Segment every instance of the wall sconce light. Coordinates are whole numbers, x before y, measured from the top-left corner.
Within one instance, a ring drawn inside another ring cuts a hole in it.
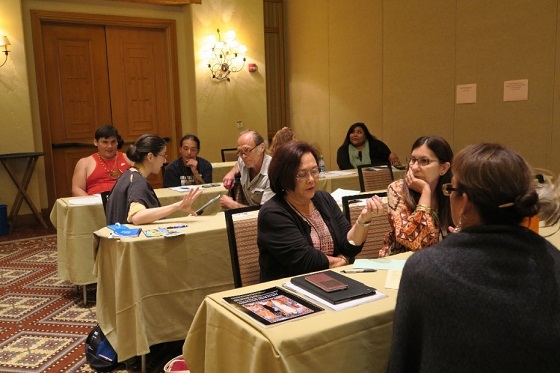
[[[208,64],[207,65],[212,74],[212,78],[220,81],[225,80],[230,81],[229,75],[232,73],[239,72],[244,66],[246,60],[245,55],[247,50],[246,46],[242,45],[236,40],[234,31],[229,31],[225,36],[225,40],[221,40],[220,30],[217,28],[218,38],[210,35],[208,48],[206,52]]]
[[[0,47],[3,47],[3,50],[0,50],[0,52],[4,53],[5,55],[5,60],[0,66],[1,67],[5,65],[7,61],[8,55],[11,51],[8,50],[8,46],[12,44],[8,40],[7,36],[2,36],[4,37],[0,38]]]

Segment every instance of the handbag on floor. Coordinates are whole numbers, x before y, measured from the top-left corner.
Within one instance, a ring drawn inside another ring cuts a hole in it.
[[[185,361],[184,360],[183,356],[180,355],[172,359],[165,365],[164,370],[165,373],[171,372],[180,373],[190,373],[190,371]]]
[[[113,370],[119,366],[117,354],[103,333],[99,325],[96,325],[89,334],[85,342],[85,348],[86,360],[90,367],[98,371],[104,372],[108,372]]]

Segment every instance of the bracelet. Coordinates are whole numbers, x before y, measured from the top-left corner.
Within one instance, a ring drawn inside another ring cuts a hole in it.
[[[364,228],[366,228],[370,226],[372,222],[371,220],[368,222],[364,223],[360,222],[359,216],[357,220],[358,225]]]
[[[341,254],[339,255],[338,256],[338,257],[344,259],[346,265],[350,264],[350,261],[348,257],[342,254]]]
[[[427,212],[431,212],[431,207],[421,204],[418,204],[416,207],[416,210],[421,211]]]

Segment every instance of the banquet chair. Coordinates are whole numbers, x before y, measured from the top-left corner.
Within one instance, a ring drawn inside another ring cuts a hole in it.
[[[369,227],[367,237],[361,252],[355,257],[359,259],[374,259],[379,257],[379,251],[383,245],[385,234],[391,230],[389,219],[386,208],[384,210],[385,213],[374,216],[371,224]],[[351,224],[355,222],[364,206],[365,199],[370,198],[375,194],[381,197],[386,197],[386,193],[364,193],[366,194],[361,194],[342,197],[343,212],[345,216]]]
[[[259,209],[260,205],[259,205],[224,211],[233,273],[234,280],[234,284],[236,288],[259,283],[260,269],[258,260],[259,256],[259,252],[257,244],[257,216],[243,217],[247,212],[255,211]]]
[[[377,190],[386,190],[388,186],[394,179],[392,168],[389,162],[385,163],[378,163],[358,166],[358,171],[360,186],[360,191],[363,192]]]
[[[107,202],[111,191],[104,191],[100,193],[101,198],[103,206],[104,212],[106,213]]]
[[[244,205],[249,205],[249,204],[243,192],[243,189],[241,184],[240,181],[241,176],[239,172],[235,176],[234,186],[233,184],[233,186],[228,193],[230,197],[237,202]]]
[[[555,181],[555,177],[556,175],[551,170],[544,168],[533,168],[533,172],[536,180],[541,184],[545,184],[545,180],[550,180],[553,184]]]
[[[236,161],[238,160],[237,149],[238,148],[222,148],[221,150],[221,154],[222,162]]]

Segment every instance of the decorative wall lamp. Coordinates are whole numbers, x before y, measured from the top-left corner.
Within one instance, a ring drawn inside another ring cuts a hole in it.
[[[12,44],[8,40],[7,36],[2,36],[4,37],[0,38],[0,47],[3,47],[3,50],[0,49],[0,53],[1,52],[5,54],[5,60],[0,66],[1,67],[5,65],[7,61],[8,55],[11,51],[8,50],[8,46]]]
[[[244,66],[246,60],[245,55],[247,50],[246,46],[240,44],[235,38],[235,32],[231,31],[227,32],[223,41],[221,39],[220,30],[217,28],[218,38],[213,35],[209,37],[208,49],[205,51],[208,63],[207,65],[212,74],[212,78],[220,81],[225,80],[230,81],[229,75],[232,73],[239,72]]]

